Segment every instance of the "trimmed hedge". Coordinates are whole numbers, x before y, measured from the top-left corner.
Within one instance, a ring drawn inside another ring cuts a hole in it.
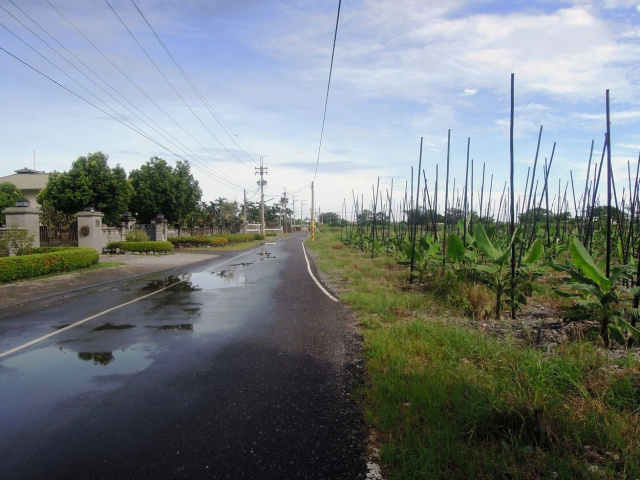
[[[122,251],[137,252],[156,252],[160,253],[173,251],[173,243],[166,241],[156,241],[136,242],[118,241],[116,242],[112,242],[107,245],[106,250],[114,252],[118,249]]]
[[[0,282],[6,282],[35,277],[51,273],[70,271],[86,267],[98,263],[99,257],[98,253],[94,250],[89,248],[76,248],[48,253],[9,257],[0,258]]]
[[[61,246],[57,247],[34,247],[29,249],[21,255],[30,255],[37,254],[50,253],[69,250],[77,249],[79,247],[73,246]]]
[[[218,247],[233,244],[250,242],[256,240],[263,240],[264,236],[257,234],[223,234],[210,236],[200,235],[196,236],[172,237],[168,239],[172,244],[182,246],[207,246]]]

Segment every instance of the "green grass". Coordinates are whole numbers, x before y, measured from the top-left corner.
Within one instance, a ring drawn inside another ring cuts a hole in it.
[[[437,275],[426,282],[432,290],[406,289],[407,269],[398,267],[392,259],[385,257],[374,258],[341,245],[338,231],[326,230],[316,235],[316,244],[307,243],[317,254],[318,266],[330,276],[341,291],[341,300],[351,306],[358,316],[364,341],[363,353],[366,366],[366,381],[358,393],[366,419],[376,441],[385,475],[387,479],[548,478],[640,478],[640,366],[631,354],[617,362],[609,360],[604,351],[592,343],[565,343],[552,353],[525,346],[511,338],[499,338],[474,327],[470,320],[456,321],[464,312],[464,282],[451,277]]]

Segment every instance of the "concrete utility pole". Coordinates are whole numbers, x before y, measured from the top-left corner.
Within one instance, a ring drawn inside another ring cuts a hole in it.
[[[315,206],[314,200],[315,202],[314,195],[314,182],[312,182],[311,185],[311,192],[312,196],[311,201],[311,235],[312,243],[316,242],[315,241]]]
[[[302,230],[303,218],[303,211],[304,203],[307,203],[303,200],[301,200],[301,232]]]
[[[246,190],[247,189],[243,190],[244,194],[243,214],[243,233],[247,234],[247,203],[246,194]]]
[[[295,223],[295,196],[292,196],[292,212],[293,216],[292,223],[292,232],[293,234]]]
[[[260,173],[260,181],[257,183],[260,185],[261,193],[261,230],[260,232],[264,237],[265,233],[265,227],[264,192],[264,186],[267,182],[263,179],[263,175],[268,173],[268,168],[263,166],[263,157],[260,157],[260,167],[255,167],[256,170],[259,170],[259,172],[255,172],[256,174]]]
[[[287,204],[288,204],[286,188],[285,188],[282,199],[281,200],[282,207],[281,223],[286,229],[287,209]],[[282,218],[283,216],[284,218],[283,220]]]

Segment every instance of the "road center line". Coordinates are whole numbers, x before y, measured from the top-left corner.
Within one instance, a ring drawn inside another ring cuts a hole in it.
[[[303,240],[302,245],[303,251],[307,266],[308,272],[309,274],[316,284],[326,296],[335,302],[339,302],[339,300],[330,294],[321,284],[316,278],[313,274],[310,265],[310,263],[307,256],[306,249]]]
[[[188,280],[186,278],[177,282],[150,293],[121,304],[85,318],[79,321],[19,346],[1,353],[0,358],[8,356],[35,344],[78,326],[96,318],[134,303],[162,292]],[[194,273],[190,278],[196,277],[227,263],[262,248],[258,247],[226,260],[210,267],[201,272]]]

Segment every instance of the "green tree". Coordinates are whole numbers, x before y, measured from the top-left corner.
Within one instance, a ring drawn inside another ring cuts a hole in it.
[[[192,216],[197,216],[198,208],[202,195],[199,185],[190,172],[190,168],[187,162],[177,161],[175,167],[171,167],[164,159],[153,157],[139,169],[130,172],[129,179],[134,190],[129,206],[130,211],[137,214],[140,222],[149,222],[158,214],[162,213],[170,223],[181,223]]]
[[[343,225],[347,223],[342,219],[341,219],[339,214],[335,212],[325,212],[321,214],[319,220],[322,223],[326,225]]]
[[[37,201],[44,206],[49,206],[65,214],[74,214],[82,210],[85,206],[90,205],[104,214],[106,223],[111,224],[117,222],[121,214],[127,209],[133,190],[127,179],[125,170],[118,164],[112,169],[108,164],[108,155],[101,152],[96,152],[78,158],[72,165],[68,172],[55,172],[50,175],[47,185],[37,196]]]
[[[223,202],[220,206],[220,214],[222,221],[224,225],[232,224],[238,221],[238,207],[239,207],[237,202]]]
[[[13,184],[8,182],[2,182],[0,185],[0,225],[5,225],[5,217],[2,212],[5,208],[9,207],[13,207],[17,201],[22,201],[26,199],[19,189]]]

